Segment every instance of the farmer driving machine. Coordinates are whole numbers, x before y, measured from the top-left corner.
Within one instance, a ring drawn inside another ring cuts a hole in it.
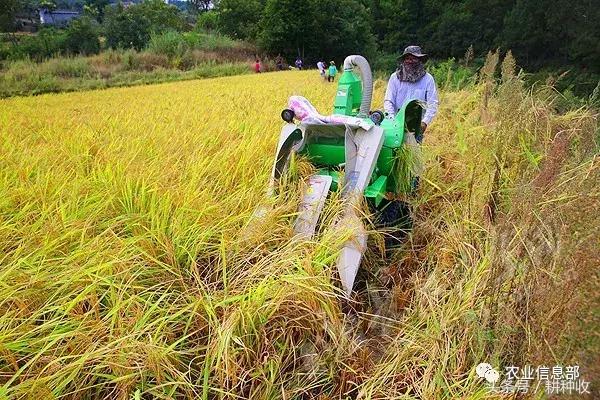
[[[291,97],[287,108],[282,111],[282,119],[286,122],[281,131],[269,187],[269,195],[275,194],[282,178],[288,168],[293,153],[303,156],[314,165],[316,173],[308,178],[308,184],[299,205],[297,218],[294,224],[294,234],[310,239],[315,233],[319,218],[329,193],[337,190],[345,206],[336,223],[352,232],[352,237],[343,243],[337,263],[337,267],[343,290],[350,296],[360,263],[367,246],[367,231],[359,208],[366,202],[375,213],[375,220],[379,225],[392,230],[405,228],[409,210],[405,204],[397,199],[411,190],[410,179],[407,175],[402,153],[406,138],[419,133],[422,108],[418,101],[408,101],[397,113],[394,118],[388,118],[380,111],[371,111],[373,85],[372,74],[367,60],[363,56],[353,55],[345,59],[334,102],[332,116],[321,116],[306,99],[296,96]]]

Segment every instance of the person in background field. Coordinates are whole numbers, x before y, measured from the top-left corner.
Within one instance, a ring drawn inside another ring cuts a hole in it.
[[[281,55],[279,54],[276,58],[276,69],[280,71],[284,69],[283,63],[283,59]]]
[[[327,77],[328,82],[334,82],[336,74],[337,74],[337,68],[334,61],[330,61],[330,64],[328,70],[328,79]]]
[[[384,101],[384,110],[389,118],[394,118],[396,113],[404,104],[408,100],[419,100],[425,104],[425,111],[421,120],[421,132],[415,136],[416,141],[421,144],[424,133],[434,118],[437,112],[439,103],[436,85],[433,76],[425,71],[424,64],[428,56],[422,52],[421,47],[412,45],[405,48],[402,54],[398,59],[398,68],[390,77],[388,83]]]
[[[295,62],[295,66],[300,70],[302,70],[303,63],[301,58],[299,57],[298,57]]]
[[[323,61],[318,61],[317,66],[317,67],[322,78],[325,79],[325,65]]]
[[[260,63],[259,59],[256,59],[254,66],[254,69],[256,73],[260,73],[261,72]]]

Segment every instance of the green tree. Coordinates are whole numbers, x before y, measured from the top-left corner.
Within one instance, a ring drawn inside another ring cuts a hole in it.
[[[557,53],[555,48],[552,47],[552,39],[548,31],[546,18],[544,8],[550,5],[548,0],[517,0],[516,4],[508,13],[505,18],[504,25],[504,30],[500,34],[498,41],[502,44],[504,48],[510,48],[520,62],[530,65],[535,64],[539,61],[547,60]]]
[[[219,30],[219,13],[214,10],[210,10],[212,11],[205,12],[199,15],[196,22],[196,29],[202,31],[206,31],[210,32],[214,31]]]
[[[120,4],[113,9],[107,9],[105,24],[106,41],[108,46],[112,48],[132,48],[140,50],[146,46],[149,42],[152,29],[152,25],[150,19],[145,15],[141,11],[137,6],[132,6],[126,9]]]
[[[555,66],[563,64],[575,64],[597,72],[600,71],[600,26],[598,22],[600,17],[600,8],[597,3],[591,0],[572,2],[564,0],[517,0],[515,6],[506,14],[504,28],[500,40],[504,47],[512,49],[519,61],[533,70],[551,64]]]
[[[381,40],[380,44],[386,52],[394,52],[403,47],[410,44],[420,44],[424,46],[422,31],[426,26],[428,21],[432,20],[432,15],[428,15],[425,2],[424,0],[381,0],[379,6],[380,15],[376,16],[383,19],[378,22],[377,35]]]
[[[105,8],[110,4],[110,0],[86,0],[84,7],[84,12],[90,16],[96,19],[98,23],[103,23],[105,14]]]
[[[469,14],[470,22],[466,27],[468,31],[462,34],[468,39],[462,43],[469,42],[468,46],[472,45],[476,54],[486,54],[490,49],[497,48],[500,44],[499,36],[501,35],[504,25],[504,20],[507,13],[515,6],[515,0],[467,0],[464,5],[465,9]],[[452,54],[457,57],[460,54]]]
[[[262,47],[272,54],[280,54],[288,59],[298,56],[315,55],[319,52],[319,28],[317,24],[317,14],[314,0],[267,0],[260,26],[259,42]]]
[[[145,0],[145,1],[129,8],[133,9],[148,18],[151,24],[151,28],[152,32],[157,33],[163,32],[169,30],[175,30],[179,31],[185,28],[184,20],[181,11],[173,5],[166,4],[163,0]]]
[[[86,55],[99,53],[100,49],[100,45],[98,28],[94,20],[88,17],[83,17],[75,19],[71,22],[66,30],[65,46],[67,51],[74,54],[82,54]]]
[[[179,10],[175,7],[164,3],[160,0],[149,0],[139,4],[124,8],[120,3],[117,7],[105,9],[107,10],[104,27],[108,46],[112,48],[133,48],[140,50],[148,45],[152,33],[159,33],[171,30],[181,30],[184,26],[183,19]]]
[[[15,18],[16,14],[20,8],[20,2],[17,0],[2,0],[0,3],[0,32],[13,32],[16,27],[15,22]]]
[[[39,8],[41,9],[45,9],[49,11],[53,11],[57,9],[57,6],[55,2],[51,0],[41,0],[39,3]]]
[[[375,37],[372,32],[372,23],[371,16],[361,0],[331,0],[327,1],[311,0],[294,1],[290,0],[268,0],[260,24],[259,42],[264,49],[273,54],[280,54],[289,59],[294,58],[299,55],[308,63],[314,62],[319,58],[333,59],[339,62],[347,55],[358,53],[367,56],[375,54],[377,47]]]
[[[547,26],[554,40],[553,47],[557,48],[561,56],[560,62],[564,61],[571,63],[578,64],[584,68],[600,74],[600,7],[597,1],[588,0],[575,2],[563,0],[558,0],[553,7],[546,8],[546,16]]]
[[[383,44],[391,29],[392,19],[388,13],[389,13],[392,8],[392,1],[388,0],[372,0],[369,6],[369,10],[371,14],[372,24],[372,30],[377,40],[378,44]]]
[[[258,15],[262,15],[265,7],[265,0],[221,0],[217,6],[218,24],[219,30],[223,33],[231,37],[247,40],[248,39],[257,39],[259,32],[259,24],[256,17]]]
[[[464,2],[440,2],[426,6],[425,11],[426,15],[434,16],[429,21],[423,22],[424,25],[422,29],[416,31],[411,37],[411,43],[420,44],[429,53],[439,58],[453,57],[462,56],[466,50],[473,42],[475,34],[472,15],[469,9],[466,8]]]
[[[200,13],[205,12],[210,10],[213,5],[214,1],[210,0],[189,0],[187,1],[188,5],[188,10],[194,13]]]
[[[317,42],[318,54],[311,54],[312,58],[321,58],[334,59],[340,62],[346,56],[352,54],[360,54],[370,58],[376,53],[377,47],[375,37],[372,32],[372,22],[369,13],[360,1],[354,0],[331,0],[326,2],[315,1],[315,6],[317,17]]]

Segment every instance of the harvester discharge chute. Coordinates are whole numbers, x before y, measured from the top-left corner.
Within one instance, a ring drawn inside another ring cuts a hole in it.
[[[393,200],[407,191],[406,184],[398,181],[399,164],[402,160],[399,154],[407,136],[419,134],[422,106],[416,101],[408,101],[393,119],[387,119],[381,111],[370,112],[373,86],[370,67],[366,59],[358,54],[345,58],[342,74],[338,83],[332,116],[321,116],[306,99],[298,96],[291,96],[287,109],[283,110],[282,117],[286,122],[281,131],[269,187],[269,195],[273,195],[293,153],[303,155],[315,166],[317,173],[309,177],[307,190],[300,201],[297,218],[294,225],[294,234],[309,238],[313,237],[328,194],[332,191],[339,191],[345,207],[337,224],[355,234],[343,244],[337,263],[337,267],[344,292],[349,296],[367,243],[367,231],[359,212],[360,206],[364,199],[377,211],[396,206]]]

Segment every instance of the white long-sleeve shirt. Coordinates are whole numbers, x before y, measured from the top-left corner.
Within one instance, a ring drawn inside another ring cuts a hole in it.
[[[420,79],[416,82],[412,82],[400,81],[395,71],[390,77],[387,88],[384,101],[384,110],[391,116],[395,116],[396,112],[409,100],[420,100],[426,104],[425,111],[422,121],[429,125],[434,118],[437,112],[439,102],[436,85],[434,79],[431,74],[427,73]]]

